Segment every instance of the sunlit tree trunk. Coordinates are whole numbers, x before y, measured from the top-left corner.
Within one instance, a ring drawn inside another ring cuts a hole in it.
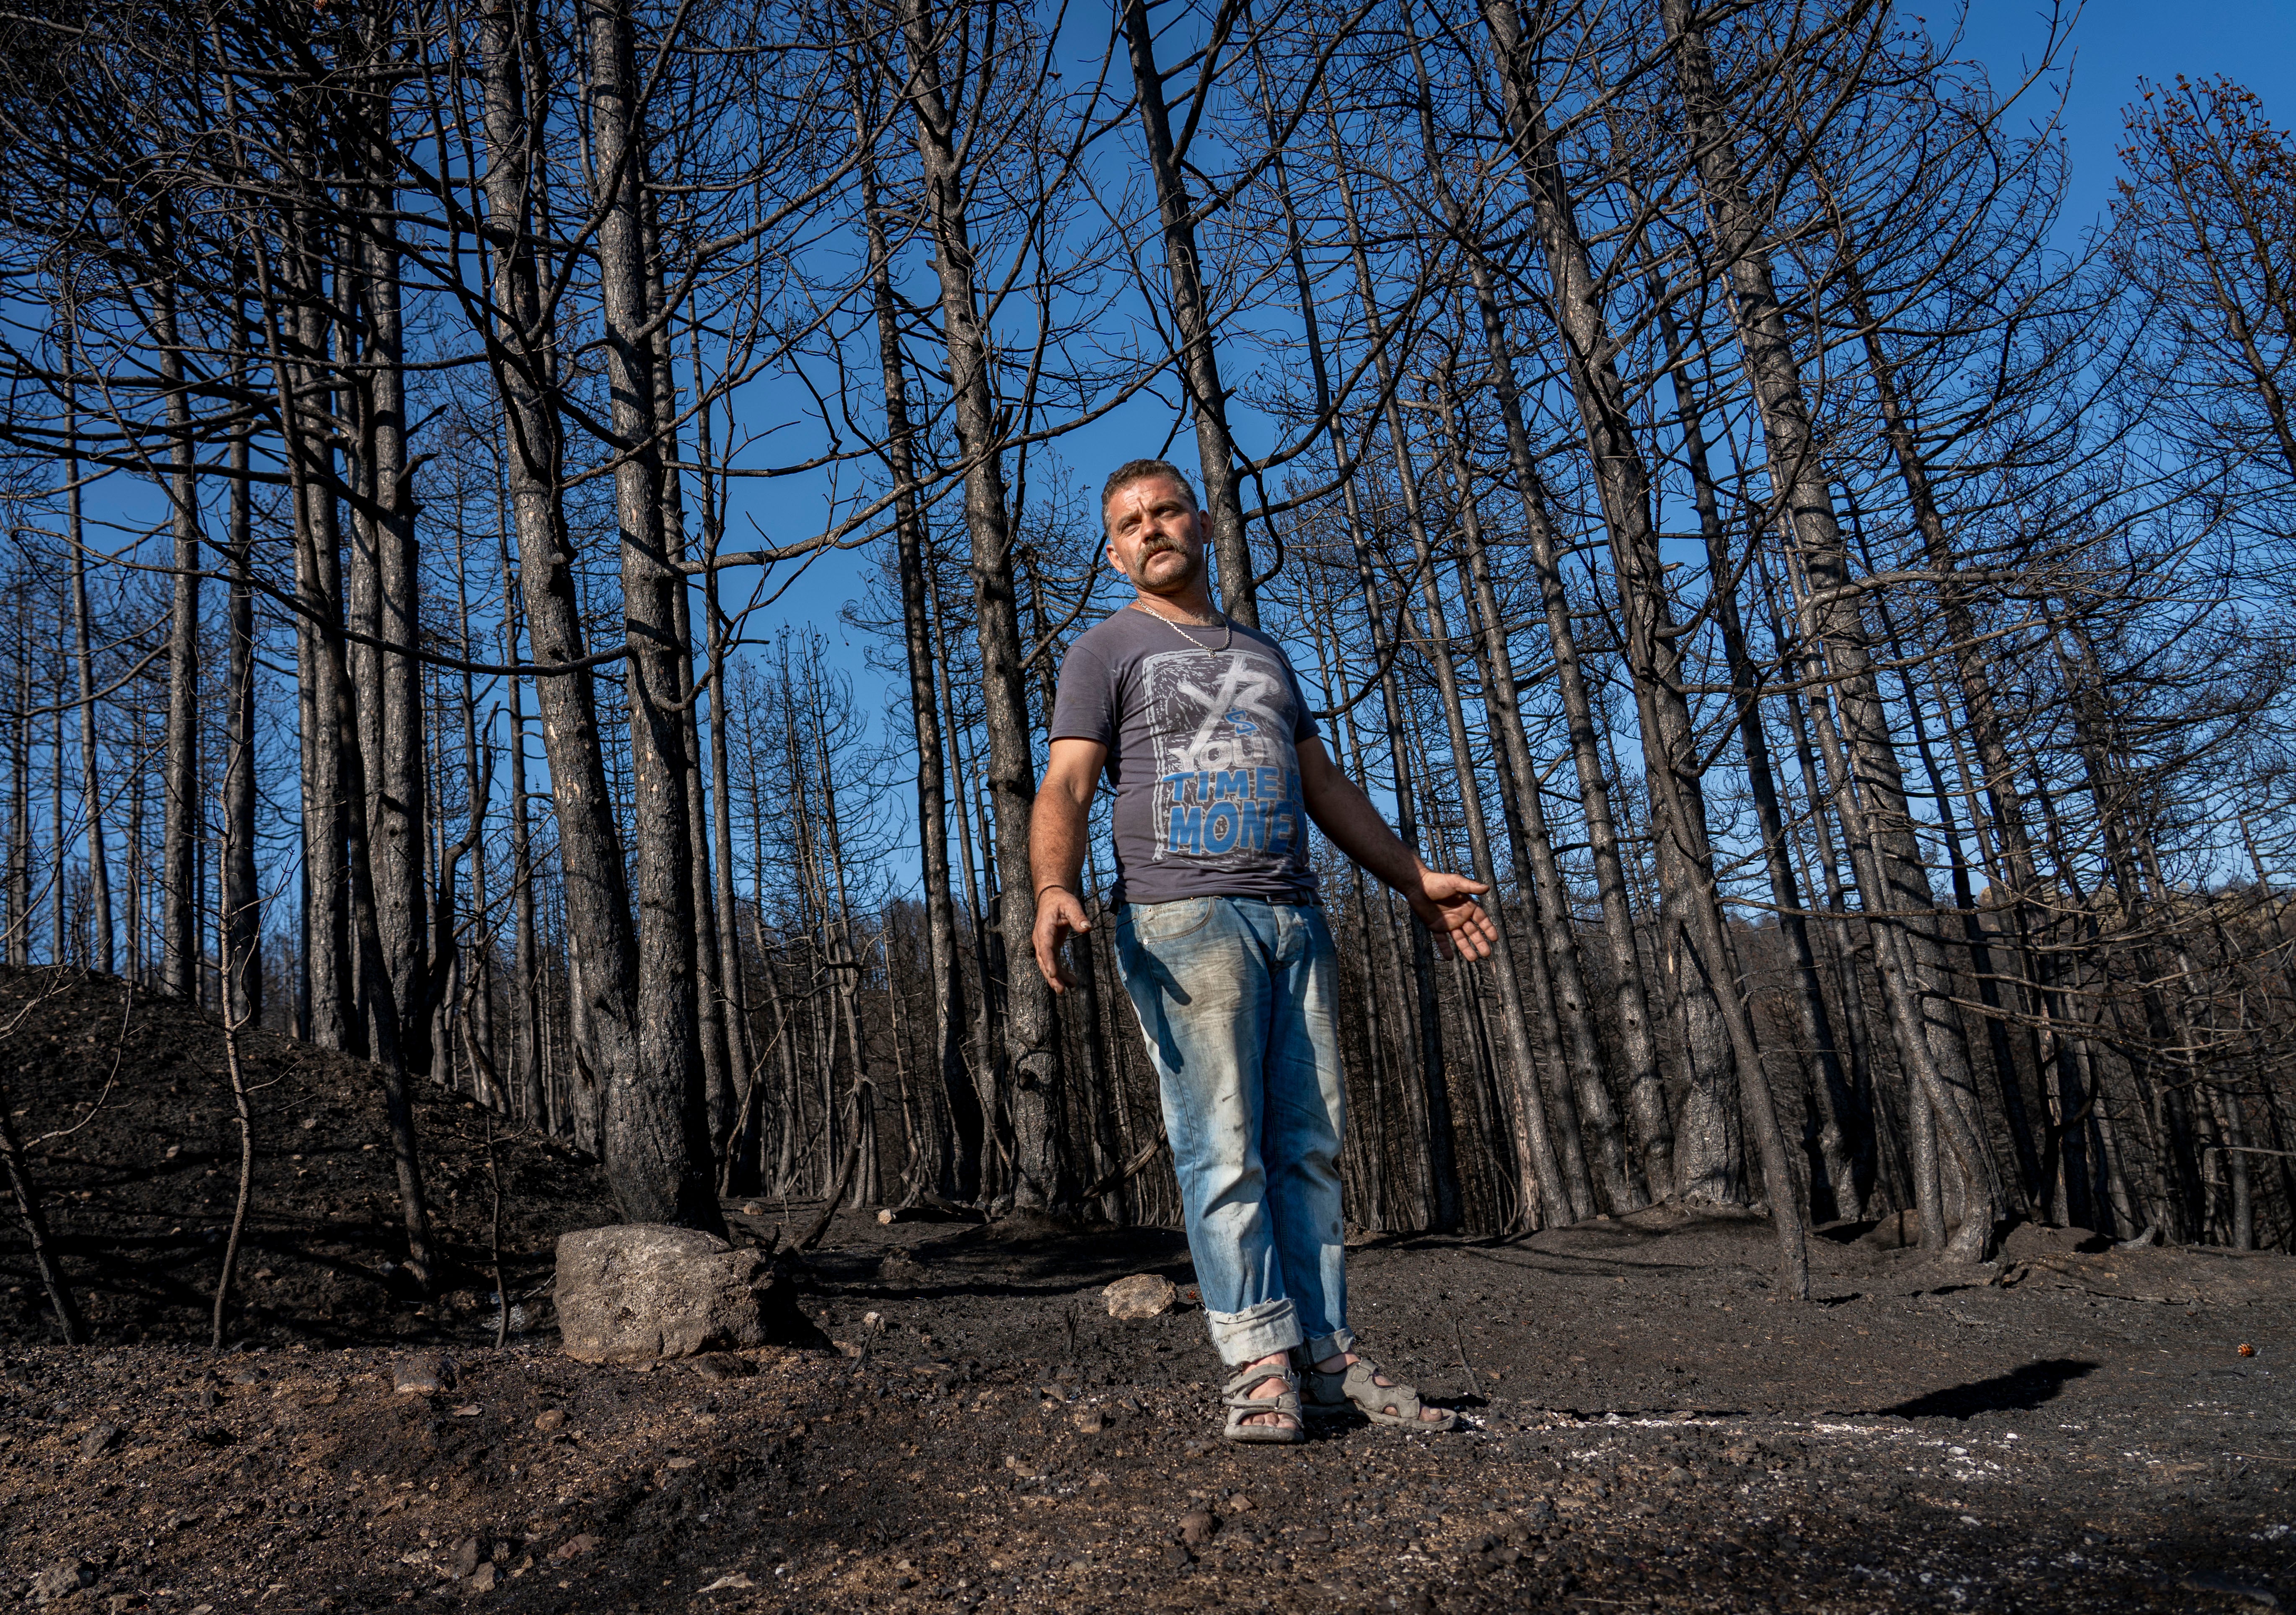
[[[1012,1157],[1004,1197],[1016,1209],[1053,1205],[1065,1194],[1054,1085],[1057,1077],[1057,1029],[1049,987],[1029,963],[1032,956],[1033,897],[1028,853],[1028,823],[1037,788],[1013,583],[1011,533],[987,332],[982,328],[966,209],[967,176],[960,164],[960,134],[942,92],[938,39],[927,0],[902,0],[901,15],[907,55],[906,94],[914,118],[938,279],[957,443],[967,462],[963,510],[970,538],[999,889],[995,922],[1003,940],[1004,1028],[1001,1097],[1009,1121]]]

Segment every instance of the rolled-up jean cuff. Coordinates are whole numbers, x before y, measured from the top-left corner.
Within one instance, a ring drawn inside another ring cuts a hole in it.
[[[1210,1338],[1223,1362],[1234,1367],[1300,1345],[1304,1338],[1292,1299],[1283,1296],[1229,1315],[1206,1309]]]
[[[1331,1334],[1312,1339],[1305,1343],[1304,1354],[1310,1365],[1323,1362],[1334,1356],[1352,1351],[1357,1340],[1351,1331],[1343,1327]]]

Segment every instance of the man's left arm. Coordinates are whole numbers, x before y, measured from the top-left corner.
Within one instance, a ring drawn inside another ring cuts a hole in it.
[[[1296,742],[1303,797],[1308,816],[1343,853],[1406,898],[1414,914],[1432,934],[1439,952],[1448,958],[1455,951],[1473,960],[1488,957],[1498,938],[1495,923],[1474,899],[1488,887],[1457,873],[1433,871],[1394,832],[1365,792],[1330,759],[1320,740],[1310,735]]]

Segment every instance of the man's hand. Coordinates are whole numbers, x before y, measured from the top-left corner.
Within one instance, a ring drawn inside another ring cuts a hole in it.
[[[1427,870],[1413,848],[1395,834],[1364,792],[1332,763],[1318,739],[1310,737],[1298,745],[1304,802],[1310,818],[1341,851],[1405,897],[1419,921],[1431,931],[1439,955],[1479,960],[1490,956],[1498,936],[1496,924],[1473,899],[1488,887],[1456,873]]]
[[[1078,738],[1063,737],[1052,741],[1046,768],[1031,814],[1029,867],[1037,899],[1031,945],[1041,973],[1056,995],[1075,982],[1062,963],[1061,951],[1070,933],[1088,933],[1092,924],[1072,887],[1078,881],[1087,830],[1089,805],[1108,752],[1104,745]]]
[[[1055,994],[1063,993],[1076,982],[1061,955],[1070,933],[1088,934],[1092,924],[1080,900],[1064,888],[1046,889],[1037,901],[1032,939],[1035,957],[1040,971]]]
[[[1456,955],[1477,961],[1489,956],[1499,937],[1495,922],[1475,900],[1475,896],[1489,889],[1487,885],[1453,873],[1421,871],[1416,890],[1406,889],[1406,897],[1414,914],[1431,932],[1439,955],[1448,959]]]

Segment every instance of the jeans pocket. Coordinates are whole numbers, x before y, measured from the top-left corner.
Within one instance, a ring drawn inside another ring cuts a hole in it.
[[[1152,904],[1128,904],[1121,920],[1136,943],[1151,947],[1184,939],[1202,929],[1210,921],[1218,898],[1206,898]]]

